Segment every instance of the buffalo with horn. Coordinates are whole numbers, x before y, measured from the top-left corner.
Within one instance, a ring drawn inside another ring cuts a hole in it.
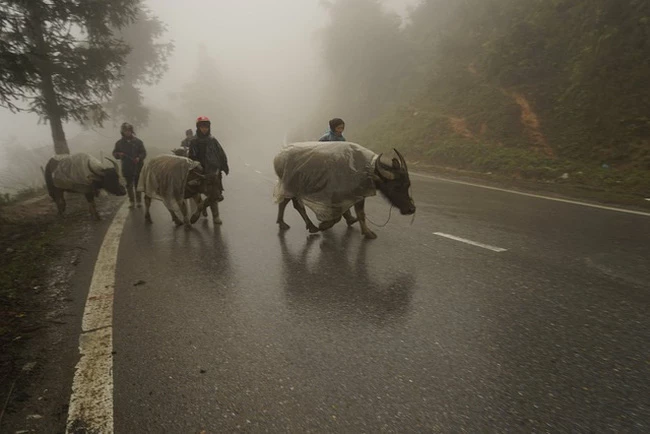
[[[66,206],[64,192],[71,192],[84,194],[89,204],[90,213],[96,220],[100,219],[94,200],[102,189],[111,194],[119,196],[126,196],[126,189],[121,181],[116,161],[106,157],[106,159],[112,163],[112,167],[107,168],[96,158],[86,153],[77,153],[69,155],[56,155],[50,158],[43,171],[48,192],[56,204],[59,215],[63,216]]]
[[[387,162],[387,155],[377,154],[357,144],[349,142],[304,142],[287,145],[274,157],[274,169],[279,179],[274,194],[276,202],[279,206],[277,221],[282,231],[290,228],[284,221],[284,210],[290,201],[306,223],[307,229],[312,233],[329,229],[345,216],[349,226],[358,220],[363,234],[368,239],[376,239],[376,234],[368,228],[364,210],[365,198],[376,194],[377,190],[404,215],[415,214],[416,207],[409,193],[410,181],[406,162],[402,155],[394,148],[395,156]],[[307,215],[305,205],[313,211],[320,222],[319,226],[314,225]],[[349,210],[353,205],[357,215],[356,219],[351,216]]]

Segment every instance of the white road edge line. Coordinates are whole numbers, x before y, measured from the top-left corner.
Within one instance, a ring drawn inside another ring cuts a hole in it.
[[[503,248],[488,245],[470,240],[454,236],[449,234],[438,232],[434,232],[434,235],[436,235],[454,240],[493,251],[496,252],[503,252],[508,250]]]
[[[488,186],[462,181],[453,180],[439,177],[412,172],[410,172],[411,175],[446,182],[470,186],[503,192],[536,198],[578,205],[600,209],[645,216],[650,217],[650,213],[646,212],[626,209],[594,204],[566,199],[557,198],[512,190],[501,188]]]
[[[115,278],[117,255],[124,224],[129,213],[126,201],[117,211],[102,243],[95,265],[82,320],[82,329],[79,341],[80,360],[76,365],[69,406],[66,433],[78,432],[82,429],[87,432],[113,433],[113,364],[112,321]]]

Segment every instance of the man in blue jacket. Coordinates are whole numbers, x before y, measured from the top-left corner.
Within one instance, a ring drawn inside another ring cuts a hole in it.
[[[343,120],[339,118],[334,118],[329,121],[329,131],[322,136],[319,140],[320,142],[339,141],[346,141],[343,135],[343,132],[345,128],[345,124]]]
[[[343,135],[343,132],[345,128],[345,123],[342,119],[338,118],[334,118],[329,121],[329,131],[320,138],[319,142],[346,141]],[[353,216],[350,210],[346,210],[343,214],[343,218],[344,217],[348,226],[351,226],[359,220]]]

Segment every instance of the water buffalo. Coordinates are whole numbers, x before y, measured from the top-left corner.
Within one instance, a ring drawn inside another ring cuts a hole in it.
[[[211,210],[214,224],[222,224],[219,214],[218,203],[223,200],[221,174],[204,174],[202,168],[199,163],[186,157],[170,155],[160,155],[149,160],[145,165],[141,173],[138,190],[145,192],[145,222],[152,223],[150,208],[152,198],[162,200],[169,211],[174,223],[179,226],[184,224],[189,227],[198,220],[201,214],[205,212],[208,206]],[[190,219],[185,199],[194,199],[197,204],[197,209]],[[201,200],[201,194],[206,196],[206,200]]]
[[[85,152],[69,155],[57,155],[50,158],[43,171],[48,192],[57,205],[59,215],[63,216],[66,206],[63,192],[72,192],[84,194],[88,202],[91,216],[98,220],[100,219],[94,200],[102,189],[113,195],[122,196],[126,195],[126,190],[120,179],[118,167],[116,162],[107,157],[105,158],[112,163],[113,167],[107,168],[103,167],[100,161]]]
[[[187,147],[178,147],[180,148],[176,148],[172,149],[172,154],[178,156],[188,157],[189,155],[189,148]]]
[[[375,195],[377,190],[404,215],[414,214],[416,207],[409,193],[410,182],[406,161],[395,148],[396,158],[392,158],[389,164],[384,161],[385,155],[377,154],[357,144],[348,142],[304,142],[287,145],[274,157],[274,169],[279,179],[274,193],[275,199],[279,206],[277,220],[281,230],[289,229],[283,218],[286,205],[291,201],[304,220],[308,230],[312,233],[329,229],[344,216],[350,225],[357,221],[349,215],[349,209],[354,206],[363,235],[370,239],[376,238],[376,234],[367,227],[364,208],[366,197]],[[320,223],[318,227],[314,225],[306,214],[305,205],[314,211]]]

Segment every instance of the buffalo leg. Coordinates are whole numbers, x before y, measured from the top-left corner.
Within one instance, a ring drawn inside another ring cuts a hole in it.
[[[89,209],[91,216],[95,218],[95,220],[101,220],[101,218],[96,208],[96,206],[93,193],[86,193],[85,196],[89,204]]]
[[[307,214],[304,205],[297,199],[293,197],[292,202],[294,207],[299,213],[305,222],[306,224],[306,229],[311,233],[315,233],[319,231],[318,227],[317,227],[312,223]]]
[[[174,210],[168,209],[170,210],[168,210],[171,216],[172,220],[176,225],[177,226],[183,225],[183,221],[179,219]]]
[[[281,230],[286,230],[290,229],[290,226],[285,222],[284,221],[284,215],[285,209],[287,205],[290,201],[291,199],[286,198],[281,202],[279,203],[278,208],[278,214],[276,222],[277,223],[279,224]]]
[[[191,223],[189,218],[188,215],[188,210],[186,202],[183,198],[182,198],[178,200],[178,204],[182,214],[183,218],[183,223],[187,229],[191,227]]]
[[[204,202],[202,198],[200,193],[199,193],[193,197],[193,199],[196,205],[197,209],[197,210],[201,209],[204,211],[195,211],[195,215],[198,212],[198,215],[203,215],[203,217],[207,217],[207,207],[208,206],[201,208],[201,204]]]
[[[343,217],[344,217],[348,226],[351,226],[358,221],[358,219],[354,217],[349,209],[343,213]]]
[[[321,222],[318,227],[320,231],[324,231],[329,229],[332,227],[341,220],[341,217],[339,217],[334,219]]]
[[[213,223],[216,225],[221,225],[222,223],[222,219],[221,221],[219,213],[218,202],[216,201],[211,201],[213,202],[209,205],[212,213]]]
[[[64,192],[61,190],[55,190],[51,196],[55,203],[56,204],[59,216],[63,216],[66,208],[66,203],[64,197]]]
[[[198,210],[199,205],[205,201],[202,198],[200,193],[195,196],[195,200],[194,198]],[[207,204],[203,209],[202,213],[201,213],[203,217],[207,217],[208,216],[207,211]]]
[[[192,224],[196,222],[200,217],[202,213],[205,216],[207,216],[207,208],[209,204],[207,200],[202,200],[199,193],[195,196],[194,197],[195,202],[196,200],[197,208],[196,210],[193,214],[190,220]]]
[[[183,222],[179,217],[180,214],[182,217],[182,212],[180,207],[179,205],[182,200],[174,202],[168,204],[172,207],[167,207],[173,222],[177,226],[183,225]]]
[[[150,211],[151,201],[151,197],[145,195],[145,201],[144,199],[145,205],[145,222],[148,223],[153,223],[151,218]]]
[[[376,234],[368,228],[366,221],[365,210],[364,211],[365,199],[355,203],[355,209],[356,213],[361,229],[363,235],[368,239],[373,239],[378,238]]]

